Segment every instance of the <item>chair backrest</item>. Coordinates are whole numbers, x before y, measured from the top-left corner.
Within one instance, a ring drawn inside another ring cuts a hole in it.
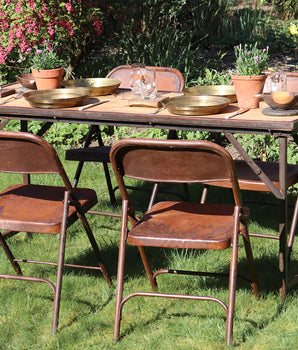
[[[123,199],[128,198],[123,179],[123,177],[127,177],[152,182],[193,183],[217,184],[229,182],[234,194],[235,204],[242,206],[238,183],[233,160],[230,154],[222,147],[214,143],[206,141],[170,140],[134,139],[125,139],[115,143],[112,147],[110,154],[111,161]]]
[[[177,92],[181,92],[185,85],[185,81],[183,76],[181,72],[175,68],[167,67],[145,66],[148,68],[156,70],[157,89],[158,91]],[[130,88],[131,65],[122,65],[115,68],[107,74],[107,78],[111,78],[121,80],[120,88],[126,88],[126,89]]]
[[[0,131],[0,172],[27,174],[58,174],[61,176],[64,183],[67,188],[71,188],[71,185],[58,156],[52,146],[44,139],[34,134],[23,132]]]

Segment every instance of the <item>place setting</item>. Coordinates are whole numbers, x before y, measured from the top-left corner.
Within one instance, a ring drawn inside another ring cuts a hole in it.
[[[289,89],[287,82],[287,72],[281,71],[277,71],[272,73],[267,77],[268,81],[267,86],[265,86],[263,93],[255,96],[262,99],[269,107],[265,108],[261,111],[264,115],[281,117],[284,116],[293,116],[298,115],[298,91],[291,91],[291,86]]]
[[[100,78],[89,78],[83,79],[65,80],[61,82],[61,88],[38,90],[34,78],[32,74],[24,74],[17,77],[18,81],[23,87],[16,89],[18,95],[10,98],[19,98],[23,97],[33,108],[44,108],[48,109],[61,108],[65,108],[79,106],[79,110],[84,110],[100,104],[108,101],[102,101],[92,97],[109,95],[115,93],[122,81],[116,79]],[[87,99],[88,104],[84,104]]]

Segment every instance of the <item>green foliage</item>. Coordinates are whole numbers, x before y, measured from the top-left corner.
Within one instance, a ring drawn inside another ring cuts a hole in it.
[[[278,14],[281,19],[297,19],[298,17],[298,4],[296,0],[275,0],[273,3],[275,11],[277,11]]]
[[[189,84],[190,86],[195,85],[201,86],[216,85],[229,85],[231,81],[231,73],[229,72],[221,72],[217,71],[214,69],[210,69],[206,67],[205,66],[204,73],[196,79],[193,79]]]
[[[235,134],[235,136],[244,149],[249,155],[253,159],[264,161],[279,161],[279,144],[278,139],[272,136],[268,135],[259,135],[239,134]],[[288,164],[298,164],[298,149],[296,143],[290,140],[287,148],[288,152]]]
[[[123,59],[128,63],[142,62],[149,65],[175,67],[183,73],[187,82],[196,77],[196,73],[199,68],[199,63],[196,58],[199,56],[199,48],[206,44],[208,38],[212,36],[216,29],[216,33],[226,9],[226,2],[218,1],[172,1],[152,0],[142,1],[134,1],[132,6],[132,1],[117,1],[111,6],[121,6],[122,10],[119,17],[115,18],[113,30],[113,38],[112,43],[116,50],[116,54],[123,63]],[[117,20],[121,15],[121,21]]]
[[[58,147],[63,150],[68,149],[74,146],[77,146],[82,143],[84,139],[88,132],[89,126],[86,124],[77,124],[57,123],[53,123],[49,130],[42,136],[53,145]],[[36,134],[41,128],[44,123],[33,121],[28,123],[28,131]],[[11,120],[5,128],[5,130],[20,130],[20,124],[18,120]]]

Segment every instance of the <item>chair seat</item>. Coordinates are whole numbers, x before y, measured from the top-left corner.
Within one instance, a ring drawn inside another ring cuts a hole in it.
[[[168,201],[166,202],[160,202],[152,206],[150,210],[135,227],[131,229],[128,235],[128,243],[132,245],[143,246],[153,246],[175,248],[206,249],[225,249],[231,246],[231,233],[233,232],[234,220],[233,216],[234,206],[225,206],[213,204],[185,203]]]
[[[265,185],[244,160],[234,160],[238,180],[239,186],[241,190],[245,190],[266,192],[270,192],[270,189]],[[276,188],[279,189],[279,162],[265,162],[257,161],[255,162],[273,183]],[[298,166],[289,164],[287,167],[287,189],[298,182]],[[218,182],[216,181],[210,181],[209,184],[211,185],[223,187],[227,188],[231,188],[231,184],[227,181]]]
[[[109,146],[99,146],[95,147],[92,147],[75,149],[67,150],[66,153],[66,160],[83,161],[90,161],[99,162],[110,163],[110,159],[109,155],[111,147]]]
[[[1,214],[0,225],[0,230],[5,230],[31,232],[35,232],[51,234],[56,234],[61,232],[62,217],[63,211],[63,204],[65,187],[60,187],[36,185],[28,185],[20,184],[8,188],[0,194],[0,210]],[[76,188],[74,192],[84,211],[85,212],[93,207],[97,202],[97,197],[95,191],[90,189]],[[74,206],[70,206],[67,224],[70,225],[77,219],[77,214]]]
[[[267,187],[252,170],[245,161],[240,160],[235,161],[236,171],[240,188],[243,190],[264,191],[270,191]],[[269,178],[279,190],[279,162],[265,162],[257,161],[256,163]],[[298,182],[298,166],[289,164],[287,168],[287,187],[291,186]]]

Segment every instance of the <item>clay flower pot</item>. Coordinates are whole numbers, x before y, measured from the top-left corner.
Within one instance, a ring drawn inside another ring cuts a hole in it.
[[[240,108],[248,108],[252,109],[259,108],[259,103],[262,98],[256,98],[255,95],[262,94],[265,83],[267,77],[266,75],[246,76],[236,75],[232,75],[233,83],[235,87],[238,104]]]
[[[36,84],[38,90],[42,90],[60,88],[63,74],[64,72],[64,68],[60,68],[47,70],[37,70],[32,68],[32,73],[35,80]]]

